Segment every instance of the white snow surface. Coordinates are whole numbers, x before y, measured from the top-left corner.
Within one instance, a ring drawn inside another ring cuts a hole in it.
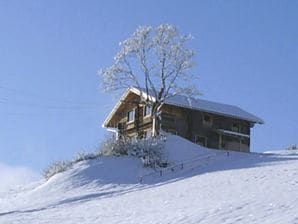
[[[165,103],[171,105],[198,110],[202,111],[221,115],[225,116],[238,118],[249,121],[254,123],[258,123],[263,124],[264,122],[263,120],[252,114],[236,106],[215,102],[210,101],[201,99],[197,99],[185,96],[179,95],[177,95],[172,97],[165,100]]]
[[[178,95],[173,95],[173,96],[166,99],[165,100],[165,104],[167,104],[185,108],[188,108],[201,111],[217,114],[225,116],[238,118],[249,121],[255,123],[263,124],[264,122],[262,119],[242,109],[237,106],[210,101],[182,95],[176,94]],[[135,93],[142,94],[146,95],[146,90],[142,88],[132,87],[127,90]],[[150,97],[154,98],[154,94],[150,93]]]
[[[26,223],[35,224],[56,223],[63,224],[78,223],[82,224],[105,223],[113,224],[142,223],[148,224],[153,223],[210,223],[214,224],[243,223],[298,224],[298,154],[293,153],[259,154],[253,153],[249,154],[243,153],[229,152],[229,157],[225,151],[210,150],[191,143],[177,136],[169,136],[166,143],[166,149],[172,164],[178,164],[185,163],[183,169],[177,168],[160,173],[149,175],[154,170],[147,168],[143,168],[141,162],[135,158],[125,157],[104,157],[94,160],[85,161],[75,164],[72,169],[54,176],[49,181],[40,181],[0,195],[0,224]],[[198,158],[195,163],[186,162],[194,158]],[[144,178],[142,183],[138,183],[140,175]]]

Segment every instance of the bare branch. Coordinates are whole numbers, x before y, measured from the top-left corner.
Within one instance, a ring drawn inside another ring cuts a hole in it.
[[[105,91],[116,91],[120,89],[135,86],[139,88],[141,93],[141,99],[144,103],[153,107],[153,115],[158,121],[159,112],[161,107],[166,99],[177,94],[194,94],[196,88],[186,82],[192,78],[189,71],[194,65],[193,59],[194,57],[194,52],[186,47],[186,43],[192,38],[190,35],[181,35],[175,26],[168,24],[163,24],[154,28],[150,26],[141,26],[127,39],[120,43],[121,50],[115,55],[114,62],[110,67],[101,70],[100,74],[103,80],[103,86]],[[154,96],[156,102],[151,102],[150,96]],[[142,87],[144,86],[146,94],[143,94]]]

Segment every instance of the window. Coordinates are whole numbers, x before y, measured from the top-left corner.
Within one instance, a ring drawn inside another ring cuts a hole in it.
[[[134,109],[130,111],[129,111],[127,115],[127,121],[129,122],[133,122],[135,119],[135,109]]]
[[[211,126],[209,125],[212,125],[212,117],[209,115],[204,115],[203,118],[203,124]]]
[[[148,105],[145,105],[144,108],[144,117],[147,116],[151,115],[152,113],[152,106]]]

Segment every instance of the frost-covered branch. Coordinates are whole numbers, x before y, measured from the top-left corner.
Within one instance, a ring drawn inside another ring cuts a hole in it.
[[[158,116],[161,106],[166,99],[177,94],[196,95],[198,92],[194,86],[190,84],[194,79],[190,71],[194,64],[194,51],[188,49],[187,45],[188,41],[192,39],[192,35],[181,35],[177,27],[169,24],[163,24],[156,27],[148,26],[141,26],[134,32],[132,36],[120,43],[121,50],[115,56],[113,65],[99,71],[103,81],[103,86],[105,91],[115,91],[133,86],[140,88],[145,88],[147,97],[141,97],[144,104],[150,104],[153,108],[153,116]],[[151,102],[147,99],[149,94],[155,97],[155,102]]]

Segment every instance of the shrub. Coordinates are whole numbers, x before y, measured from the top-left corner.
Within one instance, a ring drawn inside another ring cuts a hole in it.
[[[165,142],[166,138],[164,136],[156,137],[145,139],[132,140],[125,138],[117,139],[113,136],[105,139],[102,143],[98,151],[94,153],[79,152],[74,156],[73,160],[69,161],[57,161],[53,163],[44,170],[43,175],[47,180],[56,174],[65,171],[70,168],[74,164],[86,160],[95,159],[101,156],[120,156],[127,155],[135,157],[140,159],[145,167],[157,168],[160,167],[166,167],[168,164],[167,160],[167,156],[165,153]]]
[[[131,141],[125,138],[117,139],[113,136],[109,137],[107,137],[102,143],[97,154],[99,155],[106,156],[115,156],[128,155],[129,148],[131,147]]]
[[[78,152],[75,156],[72,161],[72,163],[76,163],[81,161],[93,159],[97,158],[97,156],[95,154],[91,153],[82,152]]]
[[[154,168],[167,166],[167,162],[164,148],[165,138],[161,136],[159,137],[154,137],[146,139],[131,140],[126,138],[117,139],[114,137],[107,138],[102,144],[98,153],[99,154],[105,156],[118,156],[127,155],[135,157],[141,159],[145,167],[150,167]]]
[[[68,161],[57,161],[53,163],[44,170],[43,175],[47,180],[54,175],[61,172],[65,171],[69,168],[71,167],[72,163]]]
[[[50,178],[56,174],[59,173],[63,172],[70,168],[71,168],[72,165],[81,161],[93,159],[98,158],[96,157],[100,156],[92,153],[81,152],[78,152],[71,161],[61,160],[63,161],[58,161],[54,162],[47,167],[43,172],[43,174],[44,178],[48,180]]]
[[[139,140],[133,143],[133,147],[130,149],[129,154],[130,155],[137,157],[141,159],[145,167],[151,167],[153,168],[164,167],[168,165],[167,159],[167,155],[165,153],[165,140],[166,138],[162,136],[157,136],[159,137],[155,137],[144,139]]]

